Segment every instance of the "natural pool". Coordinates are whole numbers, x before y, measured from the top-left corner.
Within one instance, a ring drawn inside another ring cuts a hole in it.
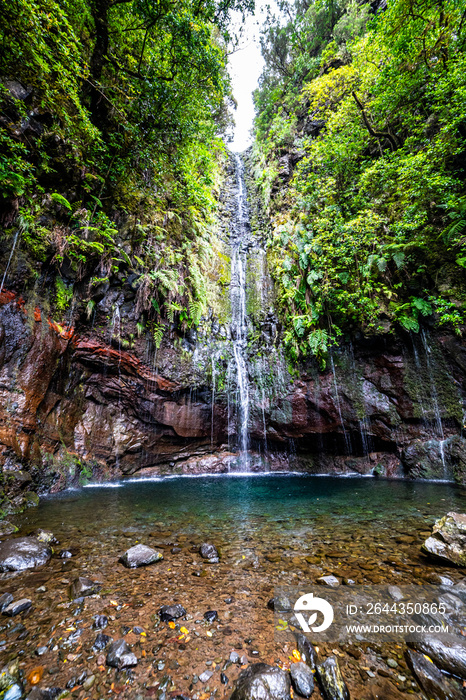
[[[278,474],[169,477],[82,488],[42,498],[39,506],[15,518],[22,536],[40,528],[51,530],[60,542],[48,565],[26,574],[2,574],[1,590],[33,600],[33,611],[23,619],[14,618],[0,626],[0,654],[10,658],[19,653],[25,675],[38,665],[44,669],[42,685],[74,687],[73,698],[109,697],[118,690],[119,697],[142,698],[173,692],[205,700],[212,695],[228,698],[240,666],[227,664],[232,650],[252,661],[289,664],[291,649],[276,642],[272,612],[266,606],[277,585],[314,582],[324,574],[334,574],[341,582],[406,584],[432,582],[445,573],[455,581],[463,577],[461,571],[434,564],[421,555],[420,547],[435,520],[450,511],[465,512],[465,491],[445,483],[391,481],[368,478],[341,478]],[[387,649],[337,650],[353,698],[402,698],[409,690],[412,697],[420,697],[399,647]],[[106,615],[110,622],[104,632],[114,639],[124,636],[139,659],[136,668],[121,673],[105,667],[105,655],[92,649],[97,632],[93,627],[93,615]],[[150,567],[127,570],[117,560],[124,551],[139,541],[163,552],[164,560]],[[101,580],[101,593],[78,604],[69,601],[69,586],[78,575]],[[181,603],[189,615],[173,629],[157,620],[157,612],[162,604]],[[198,550],[203,541],[215,544],[220,550],[220,563],[210,564],[201,558]],[[84,672],[95,679],[87,690],[76,681]],[[217,610],[219,619],[208,625],[202,617],[207,610]],[[206,684],[195,679],[208,668],[214,673]],[[385,666],[387,656],[398,658],[396,671]],[[60,549],[71,549],[72,558],[60,559]],[[188,629],[188,635],[180,640],[180,625]],[[335,653],[335,649],[322,647],[320,654]],[[221,671],[229,678],[225,686],[220,681]],[[144,630],[144,636],[132,631],[134,627]],[[38,658],[37,648],[47,648]]]

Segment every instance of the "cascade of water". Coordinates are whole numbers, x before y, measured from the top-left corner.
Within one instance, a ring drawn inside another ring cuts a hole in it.
[[[350,438],[346,430],[342,414],[338,388],[337,378],[332,354],[330,354],[330,363],[332,371],[334,383],[335,395],[336,404],[343,432],[347,454],[351,454],[351,443]]]
[[[231,329],[233,356],[236,368],[238,421],[238,428],[240,460],[240,466],[244,471],[248,471],[248,454],[249,386],[247,364],[247,339],[248,331],[246,305],[246,251],[248,243],[248,232],[249,218],[245,188],[243,163],[239,154],[235,154],[237,192],[236,199],[236,210],[230,236],[231,254],[231,277],[230,290],[231,312]]]
[[[20,232],[20,228],[18,228],[15,235],[13,242],[13,244],[7,264],[4,273],[0,287],[0,293],[3,291],[5,280],[12,260],[16,247],[18,239]]]
[[[448,471],[445,459],[444,448],[445,437],[443,427],[438,398],[438,394],[431,360],[431,356],[432,350],[429,344],[425,330],[422,327],[421,332],[421,337],[423,345],[425,351],[426,363],[431,389],[432,404],[435,420],[436,432],[439,439],[439,448],[442,462],[444,477],[448,477]]]

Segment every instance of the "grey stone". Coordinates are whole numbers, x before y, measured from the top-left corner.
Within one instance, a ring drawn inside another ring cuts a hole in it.
[[[408,646],[423,654],[427,655],[440,669],[466,679],[466,638],[447,633],[443,633],[434,635],[427,633],[420,633],[409,636],[406,641]]]
[[[424,543],[421,548],[424,553],[435,559],[439,559],[455,565],[465,567],[466,565],[466,514],[451,512],[444,517],[436,521],[434,525],[432,535]]]
[[[230,662],[234,664],[238,664],[240,661],[240,656],[236,651],[232,651],[230,654],[229,658]]]
[[[98,582],[85,577],[79,577],[72,582],[70,589],[70,596],[72,600],[82,597],[92,595],[98,592],[101,588],[102,584]]]
[[[138,544],[127,550],[124,555],[121,556],[119,560],[126,568],[136,568],[150,565],[163,559],[163,555],[159,552],[143,544]]]
[[[106,657],[106,662],[109,666],[120,669],[123,668],[136,666],[138,662],[135,654],[131,652],[128,645],[124,639],[119,639],[112,643]]]
[[[317,580],[318,585],[322,585],[334,588],[338,587],[340,584],[338,578],[332,575],[327,575],[320,577]]]
[[[454,689],[443,674],[439,670],[432,661],[429,660],[425,655],[412,650],[408,649],[407,654],[408,663],[411,668],[416,679],[428,698],[434,698],[437,700],[461,700],[464,696]]]
[[[215,546],[211,544],[207,543],[203,543],[200,547],[199,551],[202,558],[206,559],[212,563],[217,563],[219,560],[219,555],[217,550]]]
[[[159,613],[160,619],[163,621],[172,621],[177,619],[186,615],[186,611],[184,607],[180,604],[176,604],[172,605],[165,605],[160,608]]]
[[[30,692],[25,700],[55,700],[62,694],[63,690],[60,688],[55,687],[51,688],[40,688],[35,686]]]
[[[104,615],[97,615],[94,620],[93,627],[95,629],[104,629],[107,627],[108,623],[108,618]]]
[[[93,650],[97,651],[101,651],[112,641],[111,637],[102,633],[99,633],[96,637],[96,638],[93,645]]]
[[[7,616],[14,616],[23,612],[31,607],[32,601],[29,599],[24,598],[10,604],[3,609],[3,614]]]
[[[3,611],[14,599],[12,594],[8,592],[6,592],[0,596],[0,612],[4,612]]]
[[[218,615],[217,611],[210,610],[204,613],[204,618],[206,621],[211,623],[218,619]]]
[[[300,662],[291,664],[290,669],[290,673],[293,685],[297,693],[303,697],[307,698],[310,697],[314,689],[314,677],[312,671],[307,664]]]
[[[290,679],[289,674],[277,667],[268,665],[264,663],[258,663],[249,666],[240,673],[231,696],[231,700],[290,700]]]
[[[296,648],[300,654],[301,660],[313,670],[316,668],[317,655],[315,650],[313,646],[309,641],[303,634],[298,633],[295,635],[296,639]]]
[[[21,571],[46,564],[51,559],[52,551],[49,546],[41,542],[36,537],[23,537],[5,541],[0,544],[0,572],[15,571]]]
[[[51,531],[46,530],[39,528],[35,533],[35,537],[41,542],[49,545],[58,544],[58,540],[55,537]]]
[[[213,672],[209,670],[205,670],[204,672],[199,675],[199,681],[201,681],[203,683],[207,683],[213,675]]]

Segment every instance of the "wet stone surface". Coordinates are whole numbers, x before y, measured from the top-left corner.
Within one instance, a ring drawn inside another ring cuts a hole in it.
[[[377,580],[396,589],[412,583],[443,582],[446,594],[466,597],[465,571],[427,558],[420,550],[435,521],[450,511],[461,512],[463,493],[440,484],[375,483],[364,480],[292,480],[258,477],[254,485],[245,477],[225,480],[220,489],[215,480],[193,479],[181,483],[129,485],[121,489],[85,489],[45,500],[36,510],[15,519],[19,538],[40,527],[51,532],[61,543],[45,566],[0,574],[0,595],[32,601],[32,607],[11,618],[0,614],[0,669],[9,664],[17,664],[12,679],[24,688],[24,697],[42,698],[54,688],[66,689],[71,700],[97,700],[114,697],[129,700],[182,696],[195,700],[230,699],[240,674],[256,663],[283,669],[290,683],[289,666],[300,661],[312,668],[335,658],[352,700],[422,698],[421,684],[436,681],[434,669],[417,667],[415,674],[408,663],[406,646],[381,639],[378,644],[319,644],[317,653],[303,635],[284,643],[274,635],[274,613],[268,606],[277,586],[315,584],[321,576],[335,576],[343,587],[347,578],[364,585]],[[155,565],[129,569],[117,562],[122,553],[142,542],[165,556]],[[464,673],[457,637],[446,661],[453,672]],[[221,557],[212,564],[200,556],[200,545],[213,542]],[[426,639],[415,641],[412,651],[434,659],[435,646]],[[182,606],[183,615],[161,621],[162,606]],[[316,683],[311,700],[325,699],[325,687]],[[461,690],[459,682],[447,677],[453,699]],[[80,580],[77,598],[70,598],[70,586]],[[77,552],[69,559],[60,559],[61,548]],[[110,638],[108,644],[95,644],[100,635]],[[280,554],[278,561],[270,561],[269,553]]]

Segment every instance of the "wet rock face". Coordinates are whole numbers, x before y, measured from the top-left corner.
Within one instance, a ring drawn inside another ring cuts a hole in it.
[[[177,470],[195,473],[229,471],[235,455],[211,456],[229,438],[227,399],[218,391],[212,407],[212,388],[204,368],[187,376],[178,349],[167,339],[160,374],[146,363],[147,349],[144,338],[136,339],[130,351],[112,345],[111,339],[89,329],[84,322],[77,330],[56,325],[38,309],[32,309],[14,292],[3,292],[0,297],[0,468],[9,471],[8,487],[16,510],[32,504],[35,491],[64,488],[67,479],[79,483],[85,463],[96,463],[94,477],[104,479],[151,470],[166,472]],[[319,373],[313,365],[291,383],[285,369],[279,379],[280,392],[251,403],[250,439],[262,443],[266,434],[268,446],[286,451],[293,440],[299,452],[299,468],[311,472],[346,473],[350,471],[422,478],[450,478],[466,484],[466,440],[460,434],[459,406],[466,395],[465,352],[457,338],[437,334],[426,348],[418,337],[413,348],[411,341],[393,338],[365,340],[335,354],[334,373],[330,367]],[[55,464],[72,459],[75,469],[65,478]],[[108,291],[102,301],[107,310],[118,300],[115,290]],[[129,311],[121,326],[132,324]]]
[[[248,666],[245,670],[241,672],[237,680],[235,687],[231,696],[231,700],[290,700],[290,680],[289,675],[279,668],[262,663],[259,663]]]
[[[466,514],[462,514],[450,512],[446,516],[435,522],[432,535],[426,540],[422,546],[422,551],[426,554],[435,559],[439,559],[457,566],[466,567]]]
[[[44,565],[51,559],[52,551],[49,546],[32,537],[24,537],[5,541],[0,544],[0,572],[15,571],[19,571]]]

